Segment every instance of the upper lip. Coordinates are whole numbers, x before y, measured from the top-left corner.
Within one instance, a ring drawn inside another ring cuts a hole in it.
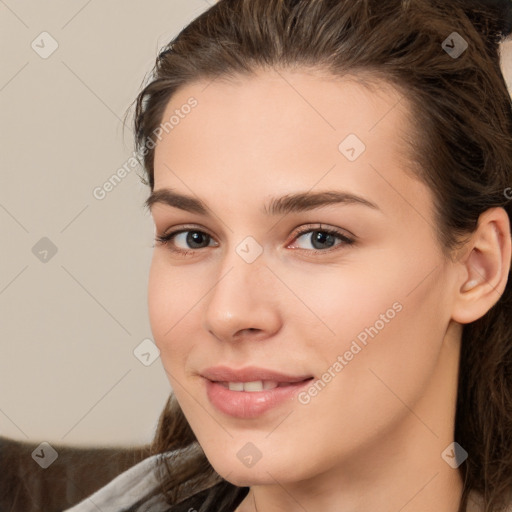
[[[233,369],[226,366],[216,366],[205,369],[200,374],[207,379],[214,382],[242,382],[269,381],[281,383],[291,383],[300,382],[312,377],[311,375],[294,376],[281,373],[273,370],[251,366],[238,369]]]

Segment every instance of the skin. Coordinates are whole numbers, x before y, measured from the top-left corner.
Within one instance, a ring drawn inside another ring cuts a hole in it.
[[[167,105],[166,120],[192,96],[198,100],[197,107],[157,143],[155,155],[155,191],[167,187],[202,200],[208,206],[210,217],[156,202],[151,209],[157,236],[184,227],[210,235],[201,249],[189,246],[183,234],[167,244],[156,244],[151,267],[148,296],[151,327],[169,380],[194,433],[216,471],[235,485],[252,487],[236,512],[313,511],[335,512],[457,511],[462,487],[459,471],[450,467],[440,455],[453,440],[457,378],[462,324],[480,318],[498,299],[507,282],[511,251],[509,217],[499,207],[483,213],[478,229],[454,259],[445,257],[435,234],[431,191],[411,174],[402,135],[410,134],[407,102],[388,84],[372,91],[354,80],[327,77],[314,72],[265,70],[252,77],[191,83],[176,93]],[[221,413],[208,401],[200,371],[220,363],[236,368],[253,365],[297,375],[321,377],[362,331],[375,323],[397,301],[403,307],[307,405],[294,398],[255,419],[237,419]],[[272,198],[297,192],[347,190],[377,204],[377,209],[358,204],[339,204],[277,216],[265,216],[260,209]],[[350,246],[335,238],[332,249],[317,249],[308,233],[297,236],[298,228],[320,229],[320,223],[356,240]],[[337,147],[351,132],[363,140],[367,150],[351,163]],[[254,238],[264,252],[251,264],[243,260],[235,249],[248,235]],[[236,453],[250,441],[261,452],[261,459],[250,468],[241,463]],[[192,251],[187,255],[172,252],[172,247]]]

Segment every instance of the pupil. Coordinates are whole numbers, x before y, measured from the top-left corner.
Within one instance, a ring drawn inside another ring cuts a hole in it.
[[[192,247],[195,248],[194,244],[198,244],[200,247],[205,240],[204,239],[208,236],[198,232],[190,232],[187,236],[187,244]]]
[[[334,242],[334,238],[331,234],[323,232],[318,231],[314,231],[313,234],[313,244],[317,249],[320,248],[326,248],[322,246],[320,247],[316,247],[317,243],[317,242],[321,244],[328,244],[328,248],[332,246],[332,242]]]

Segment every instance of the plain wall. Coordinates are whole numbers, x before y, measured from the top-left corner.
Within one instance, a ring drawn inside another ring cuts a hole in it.
[[[123,134],[124,114],[136,96],[146,74],[150,71],[159,48],[171,39],[180,29],[210,5],[204,0],[155,0],[151,2],[97,2],[33,1],[21,2],[0,2],[0,38],[2,43],[0,74],[1,149],[0,228],[2,234],[0,276],[0,434],[18,439],[42,440],[68,444],[119,444],[148,442],[152,437],[159,414],[171,389],[159,358],[146,368],[134,355],[133,351],[144,339],[152,339],[147,310],[147,281],[153,241],[153,222],[143,205],[149,191],[139,178],[143,171],[126,165],[130,172],[102,199],[95,198],[93,191],[109,180],[131,158],[133,150],[129,119]],[[58,250],[43,263],[32,251],[34,245],[43,258],[48,247],[35,245],[45,236]],[[38,36],[45,30],[59,43],[56,51],[44,59],[31,47],[33,40],[39,52],[51,50],[49,36]]]
[[[184,26],[211,4],[204,0],[154,0],[150,2],[77,2],[31,0],[23,3],[0,2],[1,65],[0,70],[1,153],[0,228],[2,234],[0,276],[0,434],[17,439],[69,444],[117,445],[149,442],[170,389],[159,358],[146,367],[133,353],[142,341],[152,338],[147,309],[147,283],[153,240],[153,223],[143,204],[149,192],[138,176],[143,171],[128,164],[133,151],[130,123],[123,135],[123,116],[139,90],[145,74],[149,72],[159,49]],[[124,165],[131,171],[102,199],[95,198],[94,192]],[[503,45],[506,79],[512,84],[512,42]],[[59,44],[55,52],[43,59],[53,43],[47,33]]]

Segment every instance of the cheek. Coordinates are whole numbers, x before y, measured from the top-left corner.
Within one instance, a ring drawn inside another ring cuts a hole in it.
[[[368,397],[361,403],[374,403],[371,394],[385,387],[376,375],[405,395],[418,393],[434,370],[449,319],[447,315],[449,308],[443,293],[443,284],[446,280],[434,250],[424,256],[426,260],[419,263],[417,258],[389,251],[373,258],[371,265],[368,261],[352,262],[344,268],[325,269],[321,276],[305,273],[301,279],[298,294],[317,315],[317,319],[306,312],[313,321],[307,328],[304,320],[296,316],[306,353],[315,355],[317,374],[331,370],[337,377],[333,389],[339,387],[343,394],[333,393],[333,397],[344,396],[349,402],[349,395],[361,397],[361,389],[368,390]],[[342,366],[332,367],[342,357]]]
[[[409,277],[385,264],[379,265],[374,261],[361,260],[357,262],[355,258],[345,264],[305,271],[301,269],[288,270],[282,269],[281,275],[299,300],[291,296],[288,302],[282,304],[281,309],[287,323],[293,318],[293,324],[302,326],[305,330],[300,329],[302,341],[318,354],[329,357],[330,361],[324,356],[324,363],[332,362],[332,355],[342,353],[349,349],[352,341],[358,338],[363,344],[369,336],[368,330],[384,331],[399,315],[405,301],[409,300],[406,295],[412,287],[409,283],[416,279],[415,274]]]
[[[207,287],[201,284],[201,280],[194,276],[184,267],[171,267],[165,260],[165,256],[161,250],[161,253],[154,252],[149,275],[148,292],[148,308],[150,324],[155,342],[161,353],[162,362],[168,371],[172,361],[173,370],[180,367],[188,349],[191,345],[191,340],[187,341],[182,334],[183,326],[190,322],[190,317],[199,306],[201,299],[207,291]]]

